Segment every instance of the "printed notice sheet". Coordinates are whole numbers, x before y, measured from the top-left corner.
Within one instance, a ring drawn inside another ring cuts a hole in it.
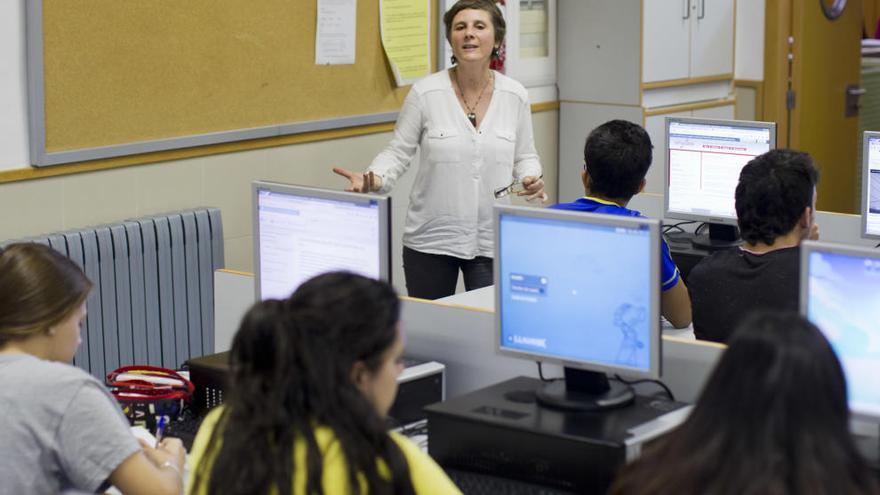
[[[316,50],[316,64],[326,65],[331,64],[355,64],[356,18],[356,0],[317,0]]]
[[[430,0],[380,0],[380,15],[382,43],[396,80],[398,86],[408,85],[430,73]]]

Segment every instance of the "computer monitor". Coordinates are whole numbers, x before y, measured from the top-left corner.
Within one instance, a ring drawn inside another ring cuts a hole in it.
[[[706,249],[723,249],[739,244],[735,203],[735,191],[741,170],[746,163],[756,156],[776,148],[776,123],[668,117],[666,121],[667,164],[667,179],[665,191],[665,217],[705,222],[709,224],[709,236],[697,236],[694,240],[695,247]]]
[[[843,367],[847,382],[849,406],[854,415],[867,419],[880,420],[880,389],[877,385],[877,378],[880,374],[880,252],[872,249],[819,242],[804,241],[801,248],[800,299],[801,313],[820,328],[833,347]]]
[[[253,196],[254,262],[257,300],[286,298],[302,283],[312,277],[325,272],[344,270],[383,280],[390,280],[390,197],[345,192],[292,185],[255,181],[252,186]]]
[[[880,238],[880,132],[865,131],[863,137],[862,167],[863,171],[862,178],[862,238]]]
[[[619,374],[643,378],[660,378],[660,244],[659,221],[651,219],[499,205],[494,212],[495,240],[494,264],[496,345],[499,354],[563,365],[565,369],[565,381],[548,382],[537,394],[543,404],[569,409],[594,410],[626,405],[635,398],[631,388],[617,381],[609,382],[605,374]]]

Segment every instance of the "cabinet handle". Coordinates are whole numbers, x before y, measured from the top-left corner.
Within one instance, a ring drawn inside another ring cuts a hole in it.
[[[705,4],[706,0],[701,0],[700,8],[697,19],[700,20],[704,18],[705,18]]]
[[[682,20],[686,20],[690,18],[690,10],[691,6],[690,4],[691,0],[684,0],[682,1],[683,9],[683,13]]]

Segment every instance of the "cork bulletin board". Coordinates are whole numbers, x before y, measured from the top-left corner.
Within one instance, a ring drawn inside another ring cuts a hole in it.
[[[27,0],[27,36],[31,156],[35,165],[48,165],[207,144],[393,121],[409,88],[396,88],[381,46],[379,27],[379,0],[357,0],[356,64],[315,66],[316,0]],[[432,21],[432,39],[436,39],[436,23]]]

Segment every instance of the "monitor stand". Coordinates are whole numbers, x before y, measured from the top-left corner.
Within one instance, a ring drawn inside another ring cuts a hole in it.
[[[635,398],[634,391],[630,386],[617,381],[611,382],[604,373],[564,367],[565,379],[548,382],[536,391],[537,401],[543,405],[554,408],[581,411],[596,411],[623,407],[632,403]]]
[[[692,241],[693,248],[709,251],[715,251],[737,247],[742,244],[742,239],[740,238],[738,228],[732,225],[708,223],[709,231],[709,235],[695,235]]]

